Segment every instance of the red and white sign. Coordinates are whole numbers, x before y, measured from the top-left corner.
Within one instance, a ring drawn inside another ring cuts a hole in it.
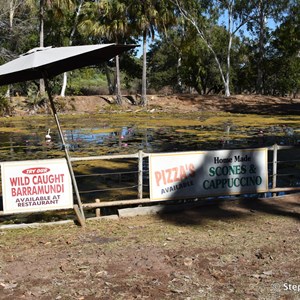
[[[65,159],[53,159],[51,160],[39,160],[27,161],[5,162],[1,163],[2,188],[3,200],[3,211],[5,214],[29,212],[52,210],[73,208],[73,202],[72,185],[68,167]]]

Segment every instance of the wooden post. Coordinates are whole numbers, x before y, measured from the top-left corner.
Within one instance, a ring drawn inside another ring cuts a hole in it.
[[[85,227],[85,218],[83,217],[78,205],[76,204],[74,204],[73,207],[76,214],[77,218],[79,222],[82,227]]]
[[[101,215],[101,210],[98,206],[95,211],[96,215],[96,217],[100,217]],[[100,203],[100,199],[96,198],[98,199],[95,199],[96,204],[97,203]]]
[[[72,166],[69,153],[67,148],[63,134],[60,125],[58,118],[57,112],[55,107],[52,95],[49,86],[48,80],[46,74],[44,74],[44,78],[45,86],[48,96],[53,115],[57,126],[58,132],[62,142],[65,154],[68,167],[73,186],[76,195],[77,201],[78,206],[77,204],[78,211],[74,210],[79,219],[80,224],[82,224],[83,219],[85,223],[85,217],[79,192],[77,184]],[[75,210],[75,205],[74,208]]]
[[[277,165],[278,149],[278,145],[276,144],[274,144],[273,149],[273,172],[272,176],[273,174],[272,181],[272,187],[273,189],[276,188],[277,184]],[[273,193],[274,198],[276,195],[276,193]]]
[[[138,197],[136,198],[141,199],[143,198],[143,151],[141,150],[139,150],[138,155]]]

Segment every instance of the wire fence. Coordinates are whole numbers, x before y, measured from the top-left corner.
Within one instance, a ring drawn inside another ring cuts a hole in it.
[[[97,156],[85,157],[70,157],[82,203],[82,207],[87,210],[96,210],[96,215],[100,215],[99,210],[101,207],[101,212],[107,208],[117,208],[123,206],[131,206],[146,205],[169,201],[175,201],[171,199],[160,200],[150,199],[149,168],[149,157],[151,154],[140,151],[134,154]],[[300,146],[282,146],[276,144],[268,148],[268,190],[262,194],[252,195],[250,196],[269,197],[300,192]],[[182,199],[175,202],[180,203],[186,201],[193,201],[196,199]],[[3,215],[3,208],[0,200],[0,215]],[[205,198],[200,195],[196,200],[202,200]],[[214,197],[217,201],[223,195]],[[226,200],[231,196],[225,196]],[[250,195],[242,195],[242,197]]]
[[[114,206],[148,203],[155,202],[149,198],[149,167],[148,158],[150,154],[139,151],[138,153],[127,155],[118,155],[78,158],[71,158],[72,163],[77,165],[75,168],[75,176],[78,183],[79,192],[83,198],[83,207],[87,208],[96,207]],[[281,146],[276,144],[268,148],[268,172],[269,182],[268,191],[259,196],[267,197],[292,193],[300,191],[300,155],[299,146]],[[95,173],[91,174],[80,174],[80,163],[93,162],[91,166],[95,169]],[[117,160],[117,164],[112,162]],[[125,164],[128,168],[123,168]]]

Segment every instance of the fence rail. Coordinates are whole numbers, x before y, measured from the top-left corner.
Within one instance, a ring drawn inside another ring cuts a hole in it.
[[[76,181],[85,180],[97,184],[99,178],[112,177],[117,176],[122,183],[122,176],[129,177],[132,181],[130,185],[122,186],[116,184],[100,189],[90,185],[89,190],[83,190],[86,186],[83,181],[81,190],[79,187],[79,194],[90,196],[81,204],[84,209],[96,209],[96,216],[100,215],[100,208],[106,208],[118,206],[163,203],[175,200],[173,199],[150,199],[148,190],[149,186],[148,159],[151,154],[140,151],[134,154],[114,155],[110,155],[83,157],[69,157],[72,165],[95,161],[108,160],[129,160],[132,164],[130,169],[123,168],[123,171],[118,165],[113,168],[99,172],[95,172],[91,174],[81,174],[75,171],[75,175]],[[269,183],[268,190],[264,193],[266,197],[270,196],[275,196],[279,193],[295,193],[300,191],[300,155],[299,146],[284,146],[276,144],[268,148],[270,155],[268,155],[268,171]],[[112,199],[109,195],[105,197],[99,197],[99,193],[114,191],[123,193],[126,190],[131,190],[132,197],[128,199]],[[186,198],[181,200],[206,199],[210,198],[209,196],[202,197],[199,194],[199,197],[190,199]],[[216,199],[221,196],[215,196],[211,198]],[[285,151],[292,151],[292,153],[285,153]],[[0,215],[3,215],[3,211],[0,211]]]
[[[273,153],[272,161],[268,161],[268,164],[271,165],[269,175],[268,173],[270,186],[265,194],[272,194],[273,197],[279,193],[288,193],[300,191],[300,158],[284,160],[278,160],[278,152],[280,151],[300,148],[296,146],[282,146],[276,144],[268,148],[269,152]],[[84,203],[82,205],[86,209],[130,205],[136,205],[172,201],[175,199],[161,200],[154,200],[147,197],[143,198],[144,191],[144,187],[149,185],[143,181],[145,181],[144,175],[146,174],[143,160],[151,155],[140,150],[138,153],[126,155],[110,155],[79,158],[71,158],[72,162],[90,161],[97,160],[129,159],[133,158],[137,160],[137,171],[130,171],[119,172],[120,175],[124,174],[133,173],[137,174],[137,184],[126,188],[137,188],[137,199],[119,200],[114,200],[95,197],[94,202]],[[293,176],[298,179],[298,186],[278,186],[278,179],[285,176],[288,177]],[[299,162],[298,168],[294,168],[295,172],[283,173],[278,173],[279,165],[285,163],[291,163],[294,165]],[[84,193],[104,191],[105,190],[93,190],[89,191],[80,191],[80,193]],[[100,173],[101,176],[115,174],[117,173]],[[121,190],[125,188],[113,188],[110,190]],[[77,179],[82,175],[76,176]],[[199,199],[202,197],[199,194]],[[95,176],[100,174],[94,174]]]

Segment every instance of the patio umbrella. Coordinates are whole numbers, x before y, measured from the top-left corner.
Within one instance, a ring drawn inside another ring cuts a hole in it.
[[[26,81],[39,79],[43,78],[45,81],[45,86],[50,102],[51,107],[65,152],[68,165],[71,177],[77,198],[78,203],[80,210],[81,216],[78,216],[80,222],[80,217],[84,219],[84,215],[80,198],[67,147],[62,133],[53,99],[49,87],[48,80],[62,73],[87,66],[96,65],[102,62],[107,61],[123,52],[136,47],[136,45],[101,44],[100,44],[96,45],[84,45],[80,46],[35,48],[15,59],[7,63],[0,66],[0,86]]]
[[[108,60],[123,52],[133,48],[137,45],[134,45],[101,44],[97,45],[84,45],[80,46],[35,48],[13,60],[5,64],[0,66],[0,85],[5,85],[20,82],[44,78],[50,79],[64,72],[91,65],[95,65]]]

